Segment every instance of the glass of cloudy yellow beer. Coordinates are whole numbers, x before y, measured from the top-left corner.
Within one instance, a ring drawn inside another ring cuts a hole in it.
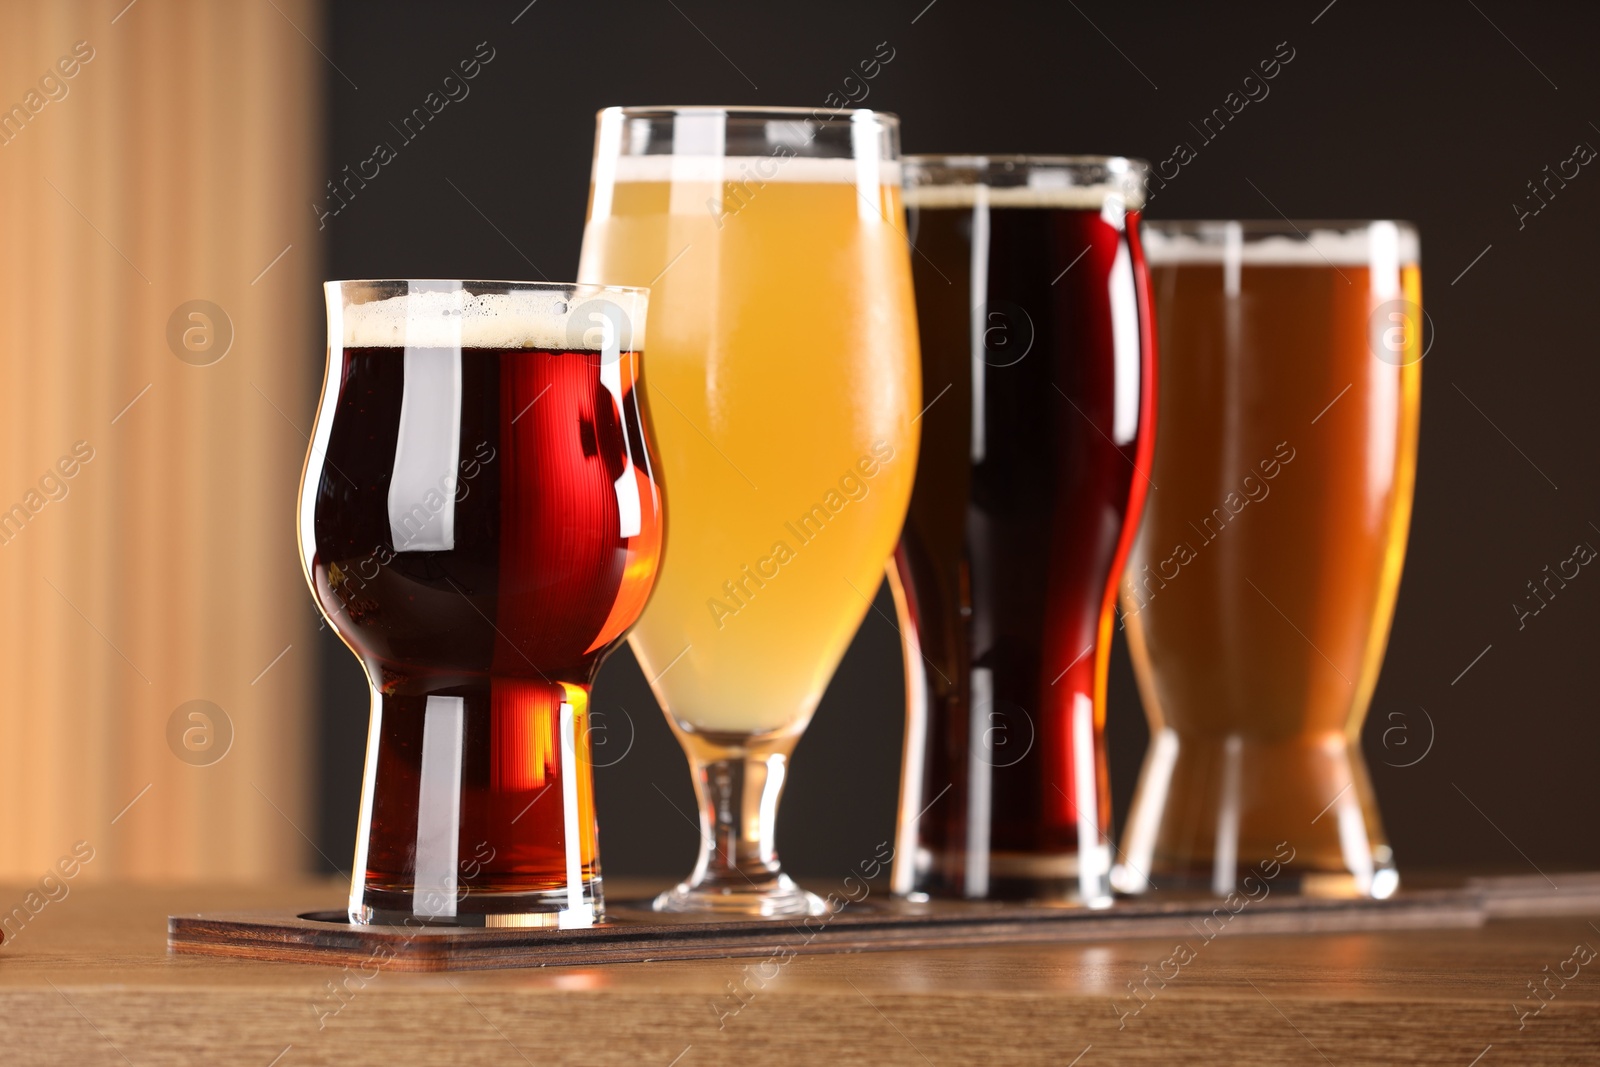
[[[1387,897],[1399,883],[1358,744],[1387,641],[1405,552],[1415,476],[1423,335],[1417,234],[1404,222],[1152,222],[1144,228],[1159,342],[1160,420],[1145,516],[1122,581],[1123,616],[1152,738],[1124,836],[1124,860],[1112,879],[1122,891],[1199,889],[1223,896],[1268,879],[1313,895]]]
[[[817,913],[824,905],[781,872],[774,845],[775,816],[789,757],[879,585],[906,512],[916,461],[920,382],[916,329],[901,197],[897,118],[869,110],[695,108],[609,108],[600,113],[580,278],[651,286],[652,356],[645,395],[653,412],[670,523],[660,578],[632,641],[642,667],[690,759],[701,809],[702,853],[690,879],[657,899],[657,910],[776,915]]]

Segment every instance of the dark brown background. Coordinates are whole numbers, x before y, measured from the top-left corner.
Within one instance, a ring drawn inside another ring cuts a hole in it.
[[[1152,203],[1149,217],[1407,218],[1422,232],[1425,299],[1436,341],[1425,363],[1421,463],[1411,544],[1388,656],[1364,735],[1375,782],[1401,869],[1449,865],[1518,869],[1599,866],[1595,644],[1600,622],[1600,571],[1588,567],[1520,632],[1512,606],[1530,581],[1586,540],[1597,546],[1594,309],[1600,165],[1589,166],[1521,229],[1511,205],[1581,140],[1600,147],[1595,9],[1486,0],[1403,6],[1377,0],[1242,5],[1004,4],[966,0],[775,5],[687,0],[617,3],[509,0],[498,4],[336,3],[327,30],[331,100],[327,173],[359,161],[482,40],[497,50],[463,101],[450,105],[329,224],[328,277],[570,277],[576,272],[596,109],[605,105],[697,103],[820,105],[883,40],[896,50],[862,103],[902,116],[905,151],[1122,153],[1160,161],[1186,140],[1199,154]],[[791,869],[820,878],[841,875],[891,835],[903,708],[898,636],[881,615],[870,613],[799,748],[780,823],[780,846]],[[605,731],[597,780],[606,872],[683,874],[693,862],[693,799],[685,764],[630,654],[620,650],[604,668],[595,694]],[[351,855],[367,698],[355,660],[325,630],[318,845],[342,863]],[[1117,814],[1125,812],[1147,736],[1125,651],[1118,646],[1110,689],[1109,737]],[[1196,124],[1285,40],[1296,57],[1212,144],[1202,143]]]

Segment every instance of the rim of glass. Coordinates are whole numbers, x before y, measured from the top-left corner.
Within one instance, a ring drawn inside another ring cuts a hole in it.
[[[1237,227],[1243,236],[1290,237],[1308,241],[1313,231],[1348,233],[1365,231],[1376,225],[1394,225],[1398,230],[1415,236],[1418,228],[1412,221],[1400,219],[1197,219],[1185,220],[1163,219],[1144,219],[1145,230],[1204,238],[1225,236],[1231,227]]]
[[[704,114],[721,113],[731,118],[750,120],[772,117],[808,117],[820,120],[824,118],[849,118],[853,121],[859,117],[875,119],[885,125],[899,126],[900,119],[895,113],[873,109],[851,109],[819,107],[736,105],[687,105],[619,106],[601,108],[596,114],[597,118],[609,114],[617,114],[630,118],[663,118],[686,114]]]
[[[324,287],[363,287],[377,288],[421,285],[442,287],[438,291],[447,291],[444,287],[454,287],[458,289],[477,289],[566,290],[580,289],[585,291],[637,295],[649,295],[649,287],[621,286],[579,282],[533,281],[498,279],[442,279],[438,278],[356,279],[332,279],[324,281]]]
[[[917,167],[944,167],[954,170],[987,170],[991,169],[1014,170],[1032,167],[1070,169],[1089,167],[1100,167],[1116,172],[1149,171],[1149,163],[1141,158],[1116,155],[1072,154],[958,154],[919,153],[902,155],[902,165]]]

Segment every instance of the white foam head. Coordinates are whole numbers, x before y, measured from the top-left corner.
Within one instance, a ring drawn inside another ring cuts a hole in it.
[[[602,351],[614,345],[621,351],[639,351],[644,346],[647,291],[583,286],[474,294],[464,289],[417,286],[404,294],[364,303],[346,304],[338,282],[328,282],[329,337],[341,339],[345,347],[466,348],[584,350]]]
[[[773,183],[862,184],[899,184],[902,179],[898,161],[875,158],[824,158],[778,154],[754,156],[735,156],[655,154],[618,156],[612,161],[614,182]]]
[[[937,208],[971,208],[981,203],[989,206],[1099,210],[1111,207],[1135,212],[1144,206],[1144,163],[1117,157],[923,155],[906,157],[911,170],[905,193],[906,206]]]
[[[1252,223],[1220,222],[1194,223],[1144,223],[1142,238],[1147,261],[1152,265],[1238,263],[1244,265],[1281,266],[1367,266],[1379,263],[1413,267],[1419,264],[1419,242],[1415,230],[1408,224],[1386,221],[1322,224],[1309,222],[1298,224],[1302,234],[1276,232],[1281,224],[1271,223],[1272,232],[1252,232]]]
[[[1099,210],[1113,202],[1120,202],[1126,210],[1139,210],[1144,202],[1142,196],[1127,187],[1109,184],[1047,186],[995,186],[979,184],[911,184],[905,189],[905,202],[908,207],[937,208],[971,208],[980,202],[998,207],[1061,208]]]

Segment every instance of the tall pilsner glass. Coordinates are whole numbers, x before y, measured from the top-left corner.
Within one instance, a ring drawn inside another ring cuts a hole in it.
[[[1123,582],[1123,618],[1153,737],[1126,830],[1118,889],[1196,889],[1225,895],[1266,860],[1278,883],[1319,895],[1386,897],[1398,882],[1359,748],[1360,732],[1383,657],[1401,573],[1414,487],[1423,346],[1417,235],[1403,222],[1158,222],[1145,227],[1160,345],[1161,423],[1145,517]]]
[[[895,568],[907,673],[908,716],[894,888],[904,894],[1071,901],[1097,906],[1110,903],[1110,810],[1102,735],[1117,582],[1147,489],[1155,400],[1148,286],[1138,234],[1146,167],[1121,157],[908,157],[906,195],[918,256],[913,264],[926,393],[934,398],[923,418],[919,471]]]
[[[900,189],[897,119],[869,111],[703,108],[610,108],[599,114],[590,206],[580,278],[651,286],[652,365],[647,385],[673,517],[661,578],[631,641],[692,765],[701,810],[702,850],[691,879],[656,900],[657,909],[774,915],[816,912],[823,905],[780,872],[773,825],[789,756],[876,591],[904,518],[917,459],[916,417],[921,402],[916,327]]]

